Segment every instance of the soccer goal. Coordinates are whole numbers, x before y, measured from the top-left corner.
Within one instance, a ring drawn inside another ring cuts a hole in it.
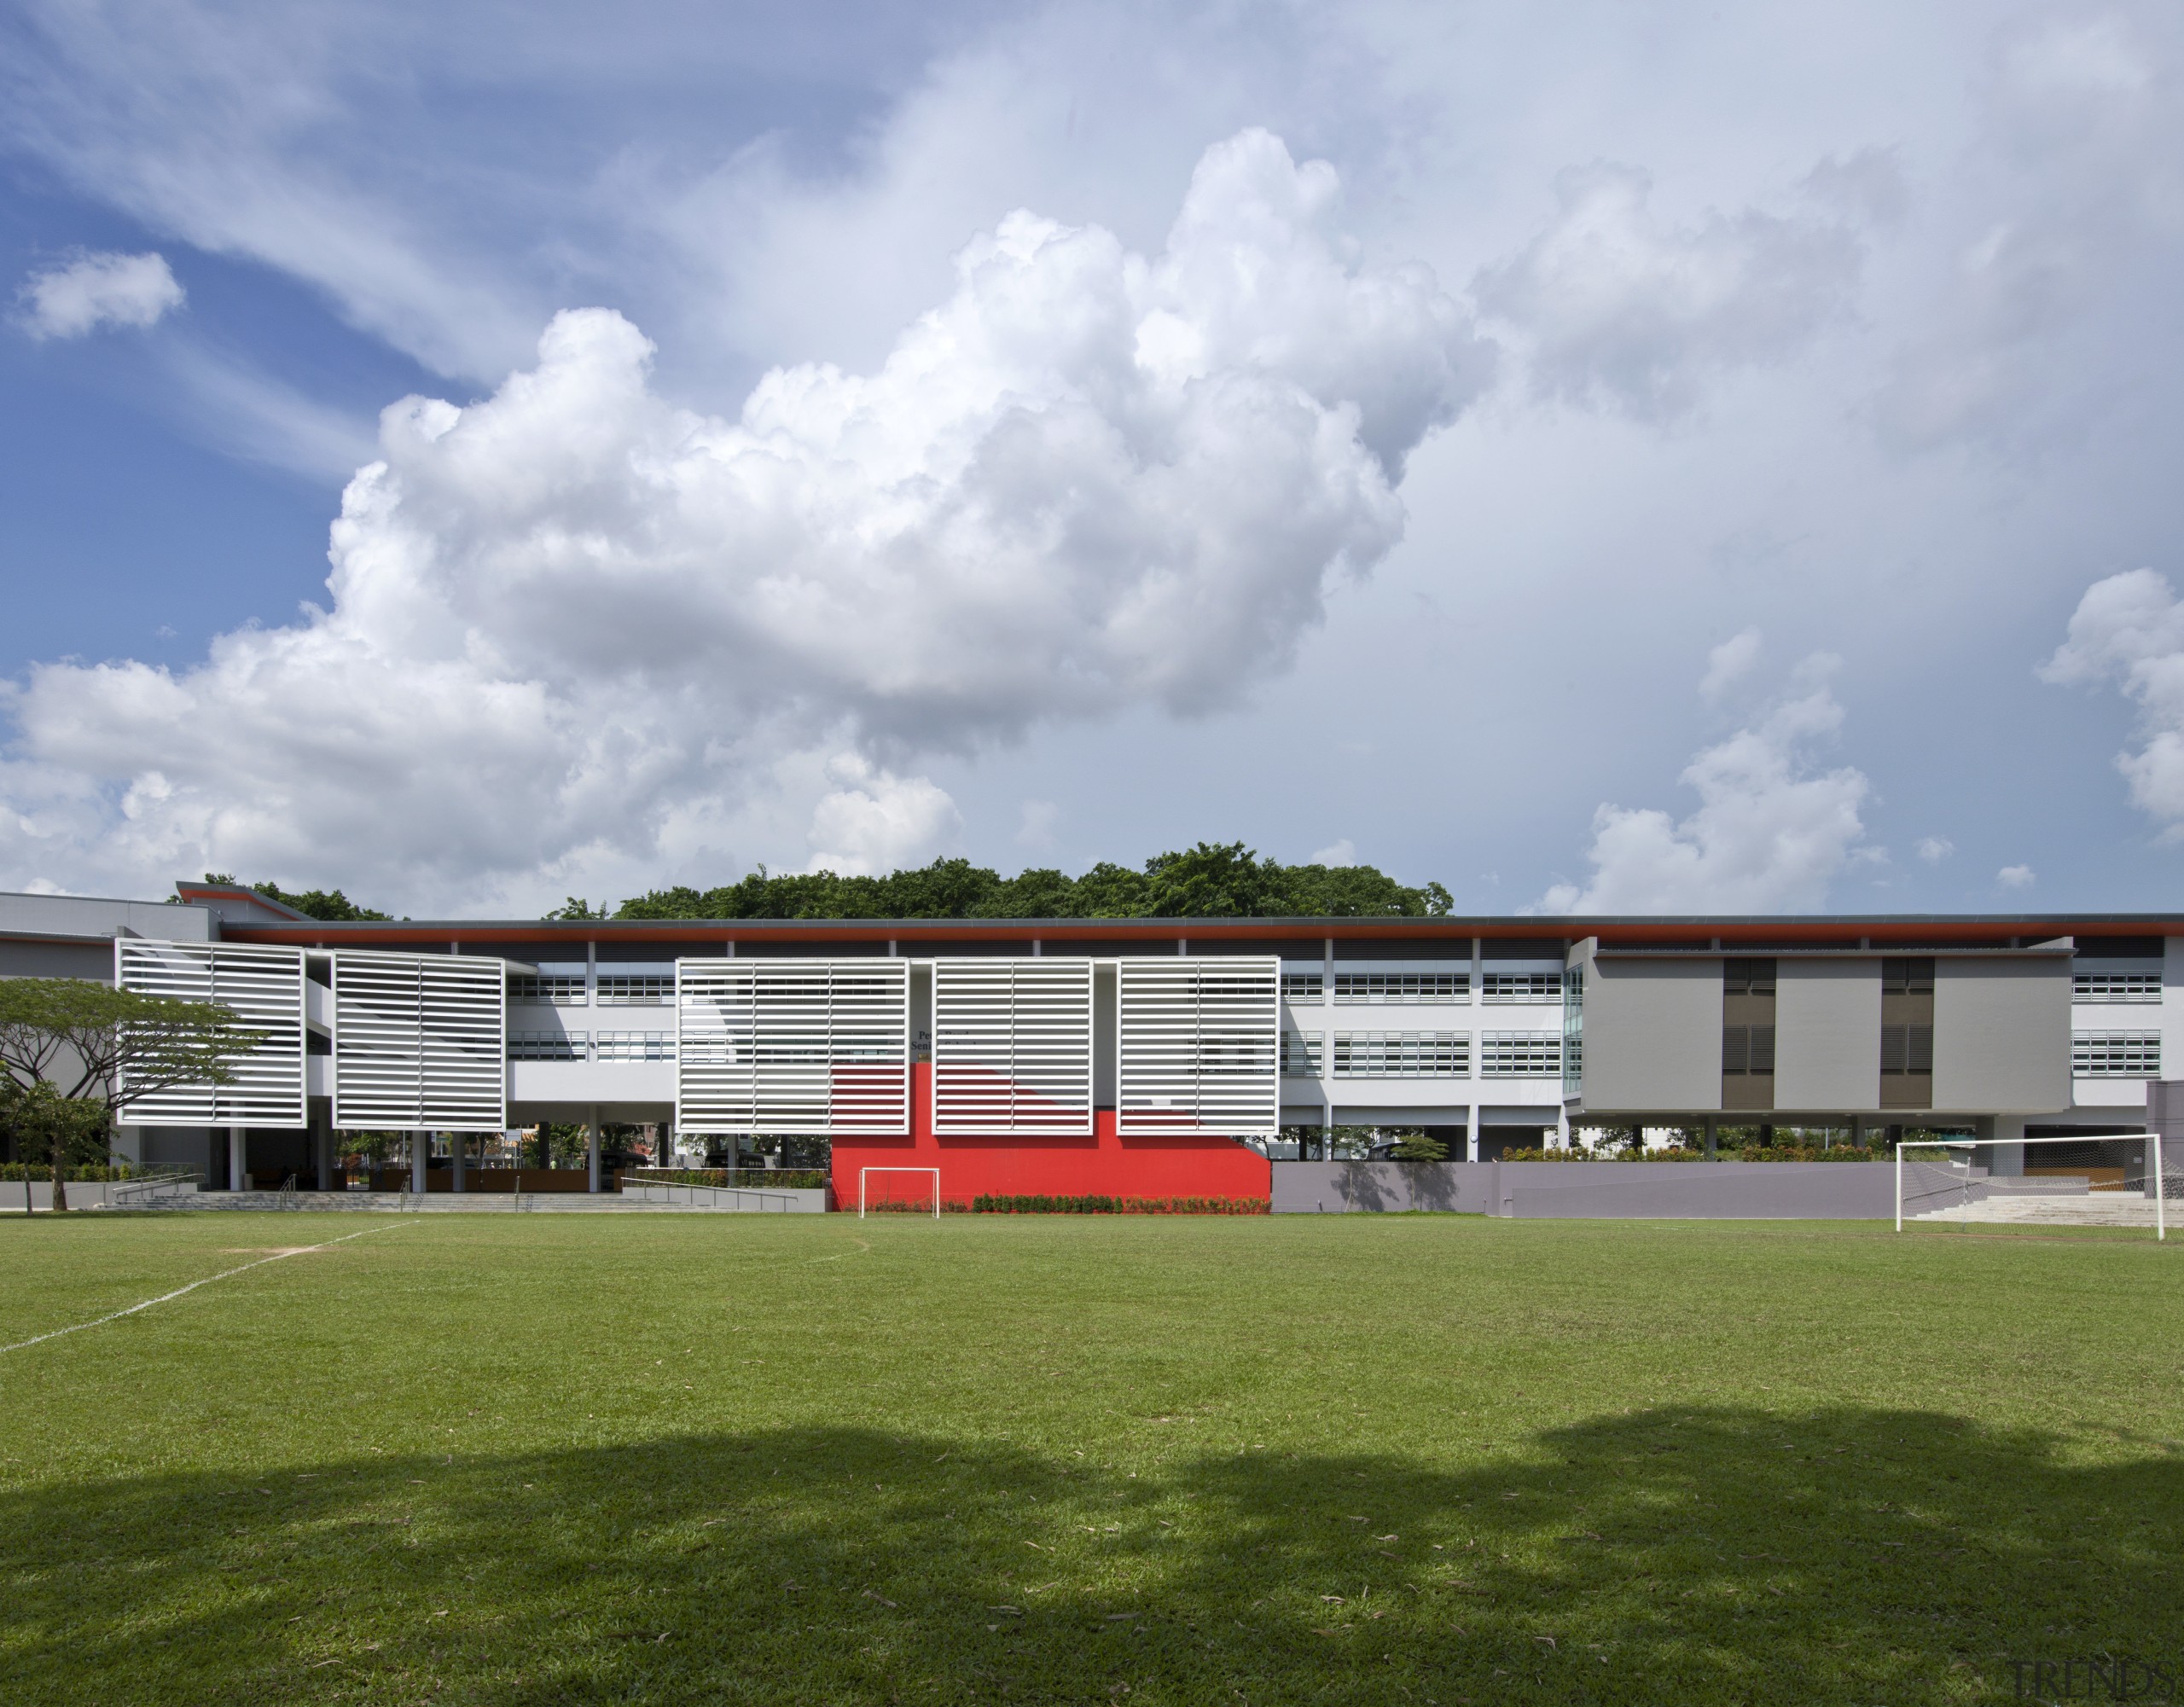
[[[941,1214],[939,1169],[934,1168],[909,1167],[863,1167],[859,1172],[859,1216],[864,1219],[867,1205],[867,1182],[869,1176],[883,1174],[907,1174],[929,1176],[932,1182],[932,1216],[937,1219]]]
[[[1906,1218],[1949,1221],[2020,1222],[2151,1226],[2158,1240],[2165,1240],[2166,1202],[2184,1183],[2164,1175],[2181,1160],[2157,1134],[2031,1137],[2000,1141],[1942,1135],[1902,1141],[1895,1153],[1896,1229],[1902,1230]],[[1996,1171],[1997,1151],[2013,1158],[2012,1171]]]

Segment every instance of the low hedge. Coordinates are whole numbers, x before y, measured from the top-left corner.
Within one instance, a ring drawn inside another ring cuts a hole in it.
[[[826,1188],[830,1178],[824,1170],[637,1169],[624,1170],[624,1178],[637,1183],[667,1183],[731,1188],[784,1190]]]
[[[1711,1159],[1702,1150],[1685,1148],[1650,1149],[1641,1153],[1626,1149],[1606,1153],[1581,1150],[1528,1148],[1505,1150],[1498,1159],[1507,1161],[1568,1163],[1584,1162],[1704,1162],[1709,1160],[1758,1163],[1822,1162],[1885,1162],[1892,1159],[1892,1153],[1884,1148],[1864,1148],[1841,1144],[1825,1150],[1816,1146],[1780,1145],[1737,1149],[1721,1147]]]
[[[975,1196],[971,1205],[973,1213],[1017,1214],[1263,1215],[1270,1212],[1269,1199],[1204,1197],[1126,1198],[1101,1194],[985,1194]]]
[[[125,1164],[92,1164],[68,1166],[62,1170],[65,1183],[114,1182],[140,1178],[142,1171]],[[49,1165],[43,1162],[0,1164],[0,1182],[21,1182],[26,1178],[33,1183],[49,1182],[52,1176]]]

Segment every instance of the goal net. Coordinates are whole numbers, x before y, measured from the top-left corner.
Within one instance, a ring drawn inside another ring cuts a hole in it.
[[[939,1170],[934,1167],[861,1167],[858,1199],[860,1219],[869,1211],[926,1212],[938,1219],[941,1213]]]
[[[1902,1141],[1896,1151],[1896,1228],[1900,1231],[1906,1220],[2144,1226],[2164,1240],[2169,1205],[2184,1187],[2182,1147],[2157,1134],[2048,1136],[1995,1141],[1941,1135]]]

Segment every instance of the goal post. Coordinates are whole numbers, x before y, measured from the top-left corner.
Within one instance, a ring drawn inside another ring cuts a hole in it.
[[[2097,1214],[2100,1224],[2146,1225],[2140,1216],[2147,1209],[2157,1240],[2166,1241],[2167,1159],[2164,1134],[2158,1129],[2141,1134],[2096,1133],[1999,1140],[1937,1135],[1902,1141],[1894,1153],[1896,1231],[1902,1232],[1906,1216],[2004,1221],[2045,1213],[2051,1221],[2068,1205],[2083,1205],[2089,1224]],[[2013,1148],[2023,1158],[2017,1172],[2001,1175],[1981,1164],[1979,1152]]]
[[[941,1216],[940,1171],[938,1168],[921,1167],[870,1166],[859,1168],[858,1212],[860,1218],[865,1218],[867,1208],[868,1178],[875,1174],[911,1174],[929,1176],[932,1183],[932,1215],[937,1220]]]

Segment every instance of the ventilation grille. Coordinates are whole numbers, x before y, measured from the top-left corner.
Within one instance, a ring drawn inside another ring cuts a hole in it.
[[[221,1003],[263,1036],[247,1053],[227,1059],[236,1077],[229,1085],[180,1087],[154,1091],[118,1111],[119,1118],[131,1123],[155,1126],[241,1125],[297,1128],[305,1125],[305,961],[301,949],[123,939],[117,943],[117,984],[123,990],[180,1001]],[[126,1076],[119,1091],[126,1098]]]
[[[909,1132],[909,962],[893,959],[749,961],[707,957],[682,961],[677,967],[677,1128],[694,1134],[903,1135]]]
[[[1234,1137],[1276,1135],[1279,1119],[1279,961],[1272,957],[1181,957],[1122,961],[1118,969],[1118,1131],[1122,1136],[1217,1133]]]
[[[497,959],[445,955],[415,955],[368,951],[337,951],[334,955],[334,1124],[343,1129],[499,1131],[506,1128],[504,962]]]
[[[932,1047],[933,1131],[939,1136],[994,1135],[1089,1136],[1093,1130],[1093,966],[1089,960],[938,961],[934,965]]]

